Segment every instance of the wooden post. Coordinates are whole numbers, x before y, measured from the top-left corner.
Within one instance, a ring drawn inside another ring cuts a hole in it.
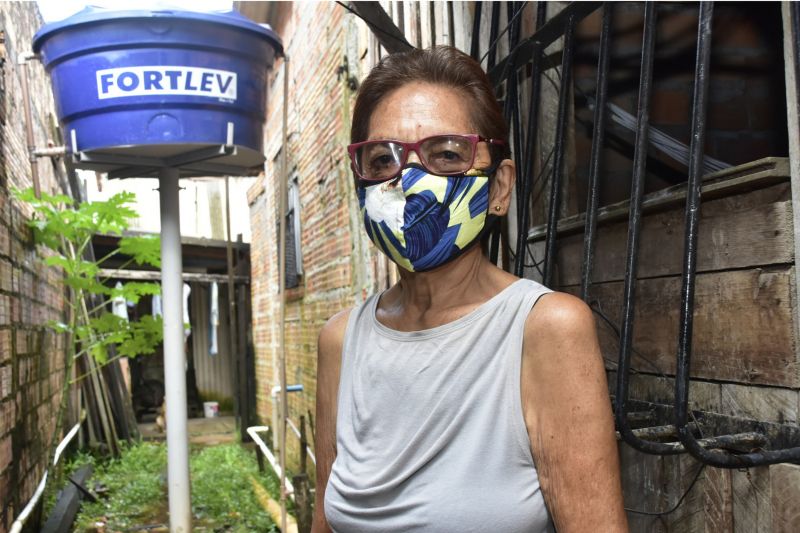
[[[226,233],[226,262],[227,268],[228,324],[229,328],[228,341],[228,347],[230,358],[233,362],[235,371],[234,382],[237,392],[234,396],[234,407],[236,420],[242,430],[243,435],[246,430],[241,427],[247,424],[242,422],[242,403],[241,399],[242,385],[239,378],[240,374],[239,369],[242,365],[237,348],[236,309],[234,275],[233,242],[232,242],[230,212],[231,207],[230,196],[229,176],[225,176],[225,211]]]
[[[306,435],[305,416],[300,416],[300,473],[293,477],[293,483],[295,490],[295,499],[298,529],[299,533],[306,533],[310,532],[312,519],[311,506],[311,500],[307,470],[307,447],[308,443]]]
[[[246,293],[248,289],[244,286],[240,286],[236,293],[237,302],[236,306],[237,316],[237,335],[238,339],[237,346],[238,387],[240,422],[240,437],[243,443],[250,441],[247,429],[252,422],[251,407],[251,390],[249,376],[254,372],[254,368],[251,364],[248,356],[249,346],[247,339],[247,327],[248,317],[246,311]]]
[[[796,67],[798,59],[794,56],[800,51],[794,49],[794,41],[796,37],[793,33],[791,21],[791,2],[783,1],[782,6],[784,57],[788,137],[790,168],[791,191],[793,210],[794,236],[794,272],[796,277],[800,258],[800,195],[800,118],[798,114],[799,93]],[[796,306],[793,313],[794,317],[795,337],[800,337],[800,320]],[[800,302],[800,284],[796,283],[795,276],[795,302]]]

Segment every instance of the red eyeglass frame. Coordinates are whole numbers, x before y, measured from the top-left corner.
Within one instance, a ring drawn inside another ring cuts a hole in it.
[[[458,171],[446,173],[436,173],[429,169],[425,159],[419,149],[423,143],[432,139],[440,137],[459,137],[469,140],[472,145],[472,158],[467,169],[471,169],[476,157],[478,142],[503,146],[506,144],[503,140],[487,138],[476,134],[439,134],[426,137],[414,142],[407,142],[391,139],[378,139],[359,142],[348,145],[347,149],[351,162],[351,167],[355,175],[361,180],[371,182],[380,182],[392,180],[400,174],[407,163],[408,157],[411,151],[417,154],[421,164],[427,171],[437,175],[444,176],[457,175],[463,173],[463,171]],[[356,151],[360,148],[367,145],[372,144],[388,143],[389,142],[400,145],[404,151],[403,159],[400,163],[397,173],[387,178],[374,179],[366,178],[358,169],[356,162]]]

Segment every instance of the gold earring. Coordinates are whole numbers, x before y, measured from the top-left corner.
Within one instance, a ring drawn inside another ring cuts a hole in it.
[[[494,207],[495,211],[499,212],[501,210],[501,206],[497,205],[495,206]]]

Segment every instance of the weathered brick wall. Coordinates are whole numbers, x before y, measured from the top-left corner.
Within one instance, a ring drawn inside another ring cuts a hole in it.
[[[319,3],[292,10],[284,26],[274,28],[280,33],[290,60],[289,73],[291,96],[288,113],[288,172],[299,177],[301,236],[304,274],[299,287],[287,291],[285,339],[288,383],[303,383],[304,392],[289,394],[290,419],[298,425],[300,416],[315,411],[317,334],[326,320],[339,311],[352,305],[375,290],[378,277],[375,272],[376,254],[362,233],[356,213],[354,191],[345,148],[348,142],[350,109],[353,93],[346,80],[359,68],[358,44],[369,36],[344,9],[334,3]],[[263,422],[271,423],[272,403],[269,391],[279,383],[279,324],[277,232],[277,193],[281,168],[283,93],[283,61],[278,60],[271,79],[265,146],[267,161],[265,173],[249,191],[252,232],[252,271],[253,333],[256,352],[257,411]],[[297,439],[289,434],[290,468],[296,467]]]
[[[0,88],[0,242],[0,507],[0,532],[5,532],[32,495],[48,461],[64,377],[64,338],[46,331],[44,324],[50,320],[63,320],[64,299],[57,271],[45,267],[32,244],[32,234],[25,224],[30,215],[30,207],[10,198],[10,189],[31,187],[32,181],[26,140],[18,55],[31,49],[31,36],[42,23],[35,2],[2,2],[0,6],[0,27],[4,34],[4,48]],[[45,147],[49,139],[60,143],[56,136],[54,106],[49,82],[41,65],[35,61],[30,63],[29,74],[36,147]],[[60,191],[63,176],[49,159],[39,162],[42,190],[50,192]]]

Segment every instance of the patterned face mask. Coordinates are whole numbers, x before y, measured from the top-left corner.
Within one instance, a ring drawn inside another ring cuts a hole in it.
[[[486,223],[488,209],[489,179],[484,171],[471,171],[461,176],[444,177],[429,174],[421,168],[410,167],[404,169],[400,177],[391,181],[357,188],[359,203],[368,236],[392,261],[408,271],[423,271],[433,269],[457,257],[481,237]]]

